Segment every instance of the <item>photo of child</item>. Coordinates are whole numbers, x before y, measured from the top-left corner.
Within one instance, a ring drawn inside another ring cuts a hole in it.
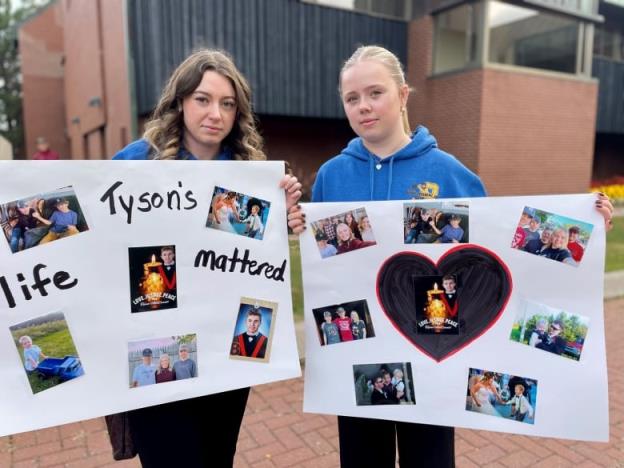
[[[422,202],[404,204],[404,244],[421,243],[469,243],[468,223],[469,219],[469,207],[467,203],[445,202]]]
[[[537,393],[538,385],[537,380],[489,371],[471,368],[468,375],[468,383],[466,397],[466,410],[486,415],[509,419],[534,425],[537,399]]]
[[[363,364],[353,366],[356,405],[360,406],[381,405],[414,405],[416,401],[411,363],[401,363]]]
[[[313,313],[317,326],[317,330],[321,346],[361,340],[374,337],[375,333],[367,302],[364,300],[359,300],[350,302],[313,309]]]
[[[84,371],[71,335],[63,313],[59,312],[45,315],[11,326],[10,330],[21,358],[23,366],[33,394],[43,391],[83,375]]]
[[[326,258],[367,247],[376,245],[376,243],[369,218],[364,207],[327,218],[316,221],[311,223],[312,231],[316,241],[319,252],[322,258]]]
[[[194,378],[198,377],[197,356],[197,343],[196,334],[187,334],[132,342],[128,343],[129,383],[130,388],[142,387],[157,384]]]
[[[579,315],[573,314],[542,304],[522,299],[518,315],[514,321],[510,336],[510,340],[577,361],[581,358],[582,351],[589,327],[589,318]]]
[[[211,203],[206,226],[215,229],[255,239],[262,240],[270,210],[270,202],[254,197],[219,187],[215,187]]]
[[[71,186],[46,193],[18,200],[0,205],[0,225],[12,253],[15,253],[64,238],[76,235],[89,229],[74,190]]]
[[[238,314],[230,348],[230,357],[236,359],[250,360],[257,362],[268,362],[273,334],[276,314],[278,304],[273,302],[265,301],[249,298],[241,298]]]
[[[566,217],[530,207],[524,207],[523,211],[511,242],[511,248],[571,265],[576,266],[581,262],[592,232],[593,225]]]

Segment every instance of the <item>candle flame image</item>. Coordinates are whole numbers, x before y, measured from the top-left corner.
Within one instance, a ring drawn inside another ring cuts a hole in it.
[[[152,254],[151,262],[143,264],[144,268],[144,275],[141,281],[140,286],[141,292],[152,308],[158,308],[162,295],[165,291],[165,285],[158,268],[162,263],[156,261],[156,256]]]
[[[439,332],[442,328],[447,315],[447,310],[445,305],[440,298],[444,291],[439,289],[436,281],[433,289],[427,291],[427,303],[425,310],[430,323],[434,328],[436,332]]]

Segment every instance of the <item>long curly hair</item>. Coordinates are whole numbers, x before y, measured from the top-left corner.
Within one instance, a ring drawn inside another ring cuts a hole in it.
[[[153,148],[151,159],[175,159],[182,145],[184,133],[184,122],[182,110],[182,101],[193,93],[200,83],[205,72],[211,70],[216,72],[228,79],[235,90],[237,113],[233,128],[223,141],[222,145],[229,147],[237,160],[266,160],[263,150],[263,140],[257,130],[251,106],[251,90],[247,81],[234,64],[232,60],[225,52],[212,49],[202,49],[193,53],[180,64],[172,74],[163,90],[158,103],[146,127],[143,137]]]

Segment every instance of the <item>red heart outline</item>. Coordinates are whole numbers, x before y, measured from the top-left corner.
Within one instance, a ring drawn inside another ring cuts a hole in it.
[[[393,326],[402,336],[424,354],[439,363],[460,351],[472,343],[493,327],[502,315],[511,297],[513,290],[513,282],[511,272],[507,266],[497,254],[490,250],[475,244],[464,244],[449,249],[435,262],[426,255],[412,251],[404,251],[398,252],[386,259],[380,267],[376,279],[376,294],[378,302],[382,310]],[[503,267],[509,283],[509,292],[499,311],[485,328],[478,334],[458,347],[439,359],[433,356],[403,332],[403,330],[397,325],[392,317],[388,314],[380,297],[379,285],[380,275],[387,263],[398,256],[411,255],[420,257],[429,262],[437,268],[440,262],[446,257],[456,252],[463,250],[468,248],[480,250],[491,256]]]

